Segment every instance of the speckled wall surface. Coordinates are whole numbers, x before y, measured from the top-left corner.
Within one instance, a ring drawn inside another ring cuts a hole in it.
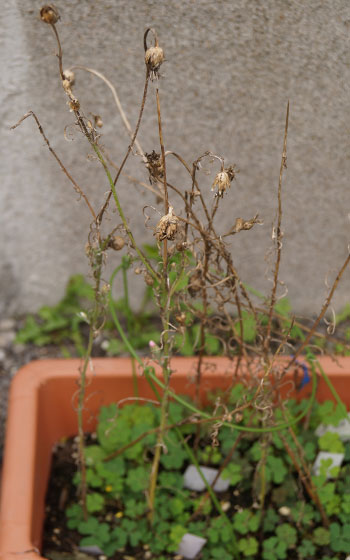
[[[325,299],[326,287],[346,257],[350,236],[350,118],[350,3],[346,0],[319,1],[243,0],[162,2],[127,0],[114,1],[55,0],[62,17],[59,26],[64,52],[64,67],[80,63],[101,71],[115,84],[131,124],[136,122],[144,81],[143,32],[150,25],[156,28],[166,55],[161,86],[161,95],[166,149],[178,151],[190,162],[207,149],[224,156],[227,163],[236,163],[241,171],[221,206],[220,227],[224,232],[238,217],[251,218],[257,211],[265,224],[233,237],[232,247],[235,263],[244,281],[263,290],[270,287],[265,256],[271,245],[271,228],[274,215],[287,100],[290,99],[290,122],[288,142],[288,164],[283,187],[283,220],[284,242],[281,277],[286,282],[294,310],[315,313]],[[75,128],[58,77],[54,38],[51,29],[37,18],[41,3],[30,0],[13,0],[4,4],[0,12],[2,35],[0,39],[2,76],[1,99],[1,215],[0,269],[1,309],[6,312],[23,312],[60,299],[69,275],[88,270],[84,251],[90,216],[49,153],[31,119],[13,132],[8,128],[30,109],[36,112],[52,144],[96,205],[108,187],[97,162],[89,157],[89,147],[76,131],[72,142],[64,138],[65,125],[70,134]],[[119,163],[129,142],[109,90],[97,79],[80,71],[77,75],[76,92],[86,113],[100,114],[104,122],[103,143]],[[123,177],[119,192],[136,234],[145,240],[142,207],[154,203],[154,197]],[[154,96],[150,93],[139,137],[144,150],[158,149]],[[334,304],[338,309],[350,299],[350,272],[346,273]],[[132,157],[126,171],[141,180],[148,180],[139,157]],[[189,181],[175,162],[169,166],[169,180],[185,187]],[[214,169],[209,177],[202,175],[203,185],[212,185]],[[133,278],[131,290],[136,301],[139,288]],[[110,213],[110,221],[117,221],[116,214]],[[109,259],[109,271],[116,263]]]

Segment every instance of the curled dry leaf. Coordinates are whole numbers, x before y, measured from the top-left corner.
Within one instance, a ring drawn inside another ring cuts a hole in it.
[[[258,214],[257,214],[251,219],[246,221],[241,218],[237,218],[234,226],[231,231],[230,229],[230,234],[235,233],[237,233],[242,230],[249,230],[256,224],[262,224],[262,221],[258,219]]]

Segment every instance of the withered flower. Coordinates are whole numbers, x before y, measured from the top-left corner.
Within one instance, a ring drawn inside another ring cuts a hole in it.
[[[99,128],[103,127],[103,122],[100,115],[95,115],[93,116],[94,118],[94,122],[95,126],[99,127]]]
[[[186,314],[183,312],[176,314],[175,317],[176,321],[182,326],[184,326],[186,321]]]
[[[159,75],[159,69],[164,60],[164,53],[162,48],[158,46],[154,46],[148,48],[145,54],[145,62],[150,75],[151,79],[157,79]]]
[[[154,284],[154,280],[150,274],[146,272],[144,275],[144,277],[146,285],[151,286],[155,285]]]
[[[70,111],[72,112],[79,111],[80,107],[80,103],[77,98],[72,98],[70,102],[69,103]]]
[[[188,286],[188,291],[191,297],[193,297],[202,289],[203,285],[202,274],[200,270],[197,270],[190,276]]]
[[[73,71],[69,69],[65,69],[63,73],[63,77],[64,81],[68,81],[66,82],[70,85],[68,86],[73,86],[75,81],[75,75]]]
[[[154,234],[157,238],[158,241],[162,241],[166,239],[169,240],[173,240],[177,232],[178,228],[178,220],[177,216],[173,214],[173,207],[169,205],[169,213],[163,216],[160,220],[155,230]]]
[[[231,166],[226,169],[224,169],[216,175],[211,190],[214,191],[217,189],[217,192],[215,193],[215,197],[223,197],[224,193],[230,188],[232,180],[235,178],[236,171],[235,170],[235,166]]]
[[[48,5],[45,5],[41,8],[40,13],[41,20],[49,24],[56,24],[59,19],[60,19],[59,13],[56,7],[52,4]]]
[[[150,153],[145,154],[147,160],[146,167],[149,173],[149,179],[151,184],[155,184],[159,180],[163,179],[164,175],[164,169],[162,160],[161,155],[154,150]]]

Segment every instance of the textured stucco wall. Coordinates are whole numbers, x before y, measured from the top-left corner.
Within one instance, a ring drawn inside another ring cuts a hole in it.
[[[190,162],[206,149],[223,155],[228,163],[236,163],[241,171],[222,207],[222,231],[239,216],[250,218],[258,211],[265,225],[236,236],[231,246],[237,267],[245,281],[262,289],[268,286],[265,255],[271,244],[271,226],[275,211],[286,102],[291,99],[288,147],[288,166],[284,182],[284,249],[281,277],[287,284],[294,309],[300,312],[318,311],[326,292],[325,279],[330,281],[346,257],[350,240],[350,134],[350,5],[348,0],[317,1],[253,0],[142,1],[132,0],[55,0],[62,17],[59,26],[64,52],[64,67],[81,63],[101,71],[115,84],[132,125],[136,122],[144,79],[143,32],[150,25],[156,28],[166,54],[161,91],[166,148],[180,152]],[[89,148],[77,132],[71,142],[64,140],[64,126],[75,129],[58,79],[55,42],[51,29],[37,18],[41,3],[30,0],[13,0],[4,4],[0,12],[2,35],[0,39],[2,76],[1,101],[1,202],[0,267],[1,311],[20,313],[60,299],[69,275],[88,270],[84,249],[90,218],[82,202],[78,202],[69,184],[46,148],[33,120],[27,120],[18,130],[8,130],[29,108],[36,112],[51,142],[76,179],[82,184],[96,205],[108,187],[97,162],[89,157]],[[98,79],[79,71],[76,92],[86,112],[102,115],[104,142],[119,163],[129,141],[108,89]],[[137,235],[144,237],[142,206],[154,203],[154,198],[124,179],[120,184],[122,198]],[[139,138],[146,152],[158,147],[154,96],[150,93]],[[337,309],[350,299],[350,272],[345,274],[334,305]],[[128,163],[127,172],[142,180],[146,178],[138,157]],[[168,169],[171,181],[186,181],[175,163]],[[210,186],[212,177],[202,179]]]

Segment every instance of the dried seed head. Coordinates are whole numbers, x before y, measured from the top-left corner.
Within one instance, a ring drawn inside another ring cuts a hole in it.
[[[60,18],[58,11],[54,5],[50,4],[51,5],[45,5],[41,8],[40,13],[41,20],[49,24],[56,24],[57,22]]]
[[[118,251],[122,249],[124,247],[125,243],[124,238],[120,236],[113,236],[110,240],[108,246],[109,247],[116,251]]]
[[[231,185],[230,179],[228,174],[226,171],[222,171],[217,174],[214,180],[211,190],[213,191],[217,188],[217,193],[214,195],[219,197],[223,197],[223,195],[226,191]]]
[[[235,179],[236,174],[238,171],[235,165],[231,165],[233,166],[230,166],[226,169],[225,170],[227,173],[231,182],[232,182],[233,179]]]
[[[214,180],[211,190],[213,191],[217,189],[217,192],[215,193],[215,197],[223,197],[224,193],[230,188],[231,182],[235,177],[236,172],[235,170],[235,166],[231,166],[217,174]]]
[[[190,276],[188,286],[188,290],[189,294],[193,297],[202,289],[202,276],[201,271],[197,270]]]
[[[183,326],[185,324],[186,320],[186,315],[183,311],[175,316],[176,321],[181,325]]]
[[[164,175],[164,169],[162,160],[161,155],[156,153],[154,149],[151,153],[146,153],[145,155],[147,160],[146,167],[149,173],[149,179],[151,184],[155,184],[159,180],[163,179]]]
[[[71,87],[74,84],[75,80],[75,76],[74,72],[68,69],[63,72],[63,77],[66,82],[67,80]]]
[[[159,69],[164,60],[164,53],[162,48],[158,46],[154,46],[148,48],[145,54],[145,62],[147,67],[150,74],[151,79],[157,79],[159,75]]]
[[[104,295],[108,295],[110,291],[110,284],[104,284],[101,289],[101,295],[106,296]]]
[[[134,269],[134,273],[137,275],[139,275],[143,272],[142,271],[141,269],[137,267],[137,268]]]
[[[153,286],[154,284],[154,280],[150,274],[146,273],[144,275],[145,283],[149,286]]]
[[[176,250],[180,252],[185,251],[187,248],[187,243],[186,241],[182,241],[176,244]]]
[[[154,234],[157,238],[158,241],[162,241],[166,239],[173,240],[177,232],[178,228],[178,219],[173,213],[173,207],[169,205],[169,213],[161,218],[157,226]]]
[[[235,419],[236,423],[240,423],[243,419],[243,414],[241,412],[237,412],[235,415]]]
[[[99,127],[99,128],[103,127],[103,122],[100,116],[98,115],[94,115],[95,126]]]
[[[80,108],[80,104],[78,100],[79,99],[73,98],[69,103],[70,111],[73,112],[78,111]]]

